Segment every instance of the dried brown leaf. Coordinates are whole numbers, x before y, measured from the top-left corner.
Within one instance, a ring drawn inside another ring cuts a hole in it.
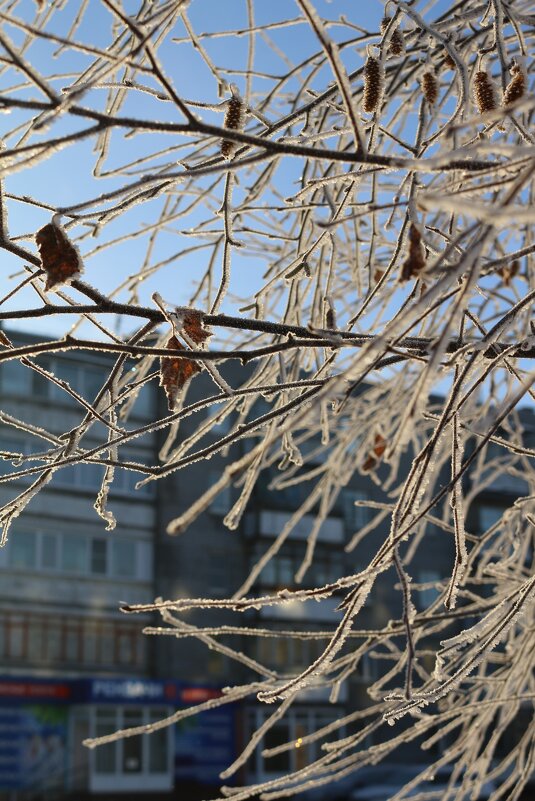
[[[180,392],[187,383],[194,376],[199,373],[201,369],[198,364],[194,361],[185,357],[162,357],[160,360],[160,385],[164,388],[168,401],[168,407],[170,411],[174,410],[176,402]],[[168,341],[166,347],[173,350],[182,350],[181,344],[174,335]]]
[[[69,283],[83,272],[83,267],[80,255],[75,246],[71,243],[63,229],[57,223],[53,222],[46,225],[38,231],[35,237],[41,260],[42,266],[47,275],[46,290]]]

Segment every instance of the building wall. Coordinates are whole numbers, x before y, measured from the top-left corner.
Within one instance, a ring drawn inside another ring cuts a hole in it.
[[[217,480],[228,463],[243,454],[252,441],[241,440],[229,450],[141,488],[134,487],[143,474],[118,470],[108,504],[118,520],[116,530],[108,531],[93,507],[104,469],[94,464],[62,468],[14,522],[6,547],[0,550],[0,658],[4,676],[96,681],[100,678],[153,681],[161,688],[170,679],[216,687],[244,682],[254,673],[194,639],[141,635],[146,624],[169,625],[158,616],[123,615],[120,604],[189,597],[228,597],[235,593],[248,573],[310,491],[309,483],[273,492],[268,485],[279,473],[276,464],[262,474],[238,528],[229,532],[222,520],[240,493],[240,486],[233,486],[216,497],[185,533],[170,537],[165,531],[169,521],[184,513]],[[353,550],[346,552],[344,545],[379,512],[373,505],[387,500],[380,485],[384,468],[379,468],[379,481],[357,474],[342,491],[319,532],[314,562],[303,578],[302,587],[316,586],[359,571],[389,535],[388,516]],[[28,432],[0,423],[1,449],[24,457],[47,450],[49,446],[36,430],[40,426],[53,434],[78,425],[85,412],[61,387],[52,388],[28,368],[9,363],[0,366],[0,398],[2,411],[25,422]],[[289,714],[265,738],[267,747],[292,739],[298,742],[310,727],[316,728],[370,703],[366,688],[378,678],[378,661],[365,656],[333,705],[324,687],[302,695]],[[95,696],[83,703],[73,700],[69,707],[69,747],[73,763],[67,787],[97,789],[96,758],[77,745],[81,739],[135,720],[148,723],[149,707],[128,696],[106,700],[107,715],[98,711],[100,700]],[[198,626],[241,625],[312,632],[331,627],[337,595],[325,601],[266,608],[241,615],[206,610],[180,615],[185,624]],[[326,641],[283,637],[259,639],[235,635],[222,641],[268,667],[295,674],[318,656]],[[427,585],[413,594],[417,607],[428,605],[436,593],[433,583],[448,574],[455,555],[452,534],[430,523],[425,548],[410,564],[413,581]],[[314,508],[299,523],[280,552],[260,574],[250,593],[267,594],[289,585],[304,556],[314,517]],[[43,365],[92,400],[112,361],[105,357],[64,354],[41,360]],[[377,629],[400,616],[401,598],[393,569],[379,577],[359,617],[359,628]],[[512,499],[512,485],[490,486],[474,502],[468,523],[479,534]],[[273,709],[252,701],[220,722],[219,737],[228,723],[228,742],[235,748],[235,730],[241,730],[242,745]],[[247,779],[254,779],[301,766],[314,756],[314,745],[267,761],[257,753]],[[120,744],[113,753],[114,778],[125,789],[143,789],[128,773],[127,760],[140,758],[149,781],[149,751]],[[166,413],[164,394],[153,381],[137,404],[127,427],[135,427]],[[158,432],[139,438],[123,452],[134,462],[156,464],[167,433]],[[202,372],[188,388],[188,403],[218,392],[207,374]],[[31,482],[26,476],[12,484],[0,484],[1,506]],[[106,429],[98,422],[87,432],[87,442],[95,447],[105,441]],[[186,443],[199,417],[183,419],[176,443]],[[230,429],[226,420],[191,449],[208,445]],[[174,776],[179,783],[191,775],[180,760]],[[177,728],[176,737],[195,752],[193,728],[189,740]],[[352,652],[361,641],[351,638],[342,654]],[[162,699],[154,705],[171,709],[175,699]],[[226,377],[232,383],[238,380],[231,367]],[[0,741],[3,703],[0,680]],[[11,471],[14,465],[0,462],[0,470]],[[355,499],[371,505],[355,507]]]

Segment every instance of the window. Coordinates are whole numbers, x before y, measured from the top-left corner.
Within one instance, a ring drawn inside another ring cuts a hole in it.
[[[55,534],[43,533],[41,536],[41,564],[43,568],[53,570],[57,568],[58,564],[58,536]]]
[[[45,631],[42,622],[39,618],[34,618],[29,621],[28,630],[28,660],[32,662],[38,662],[42,659],[45,645]]]
[[[365,526],[370,521],[370,510],[365,506],[356,506],[354,501],[364,501],[368,500],[368,495],[365,491],[348,489],[343,491],[343,512],[347,528],[352,531],[356,531]]]
[[[57,471],[54,477],[54,483],[70,487],[75,487],[84,490],[98,490],[101,485],[105,469],[103,465],[85,463],[87,464],[78,464],[64,467]]]
[[[54,372],[57,378],[66,382],[72,390],[79,392],[79,370],[76,365],[63,360],[58,360],[54,366]],[[62,403],[73,405],[78,405],[77,400],[60,386],[48,382],[49,392],[54,399]]]
[[[90,790],[94,792],[135,790],[140,791],[171,790],[173,781],[172,770],[172,747],[173,729],[168,727],[148,736],[127,738],[104,745],[92,752],[92,760],[90,780]],[[143,725],[162,719],[170,714],[170,709],[166,708],[139,706],[134,707],[130,706],[95,707],[92,726],[95,737],[111,733],[119,729]]]
[[[104,624],[99,627],[98,654],[98,660],[101,664],[108,665],[113,665],[115,661],[115,628],[113,624]]]
[[[305,735],[321,728],[336,720],[338,716],[336,708],[327,710],[319,708],[311,708],[300,710],[292,708],[286,714],[284,721],[277,722],[265,735],[262,747],[256,750],[252,765],[255,781],[264,780],[277,775],[303,768],[322,755],[321,746],[322,740],[308,744],[303,742]],[[250,711],[248,719],[249,737],[260,726],[272,712],[261,708]],[[263,757],[262,751],[276,747],[285,743],[293,743],[292,748],[269,757]],[[337,730],[340,736],[344,736],[344,726]]]
[[[136,640],[133,630],[123,629],[118,631],[117,638],[117,659],[120,664],[128,665],[135,664]]]
[[[9,559],[9,563],[11,567],[19,569],[30,569],[35,567],[36,563],[36,535],[34,531],[18,530],[14,530],[10,538]]]
[[[94,768],[97,773],[106,775],[115,774],[117,767],[117,757],[118,743],[113,742],[105,745],[96,750]],[[95,736],[100,737],[112,733],[117,729],[115,709],[97,708],[96,711],[95,732]]]
[[[216,515],[225,516],[232,506],[232,489],[229,483],[216,496],[211,503],[209,507],[210,512]],[[209,481],[210,485],[214,485],[221,477],[223,467],[219,470],[209,470]]]
[[[4,362],[0,369],[0,378],[2,391],[7,394],[22,395],[29,396],[31,387],[31,368],[25,367],[15,360]]]
[[[96,398],[107,378],[108,377],[106,371],[92,367],[86,367],[84,370],[84,393],[86,398],[91,402]]]
[[[27,618],[22,616],[12,616],[9,621],[7,632],[7,648],[8,656],[13,659],[20,660],[24,655],[27,642]]]
[[[15,527],[1,556],[9,569],[72,573],[112,578],[151,580],[150,567],[151,552],[149,543],[123,537],[95,537],[83,533],[77,534],[19,529]],[[218,559],[218,569],[222,580],[222,561]],[[139,555],[140,550],[145,555],[142,560]]]
[[[77,572],[82,573],[87,572],[87,547],[88,543],[86,539],[77,535],[63,534],[62,561],[62,569],[69,572]]]
[[[299,569],[305,555],[306,542],[288,542],[282,550],[271,559],[262,571],[258,580],[259,584],[271,587],[285,587],[293,584],[295,574]],[[303,578],[302,587],[322,586],[338,579],[344,574],[344,559],[339,550],[317,545],[312,563]],[[256,563],[268,548],[267,543],[257,542],[253,550],[252,563]]]
[[[52,663],[61,661],[62,657],[62,625],[60,620],[47,618],[44,622],[45,628],[44,650],[43,659],[44,663]]]
[[[495,524],[502,516],[506,509],[500,506],[486,505],[481,505],[478,510],[479,516],[479,522],[480,532],[483,533]]]
[[[122,772],[126,774],[138,773],[142,773],[142,746],[143,742],[141,737],[131,737],[124,740],[122,751]],[[143,724],[144,716],[142,709],[125,709],[123,715],[123,726],[127,728],[137,727]]]
[[[78,622],[73,622],[69,621],[65,626],[64,636],[65,640],[64,645],[65,651],[64,655],[65,661],[80,663],[82,652],[82,641],[83,630]]]
[[[418,590],[418,599],[420,608],[427,609],[437,598],[441,592],[438,586],[431,586],[427,588]],[[440,581],[441,577],[440,573],[437,570],[425,569],[418,572],[418,581],[423,584]]]
[[[112,541],[112,566],[113,574],[119,577],[131,578],[136,576],[136,550],[135,543],[127,539],[115,538]]]
[[[94,538],[91,541],[91,572],[94,574],[106,574],[107,570],[107,540]]]
[[[289,671],[298,672],[316,660],[322,653],[327,643],[326,639],[307,639],[301,640],[296,638],[280,637],[260,637],[257,642],[257,653],[258,661],[269,668],[278,670],[285,673]]]
[[[88,666],[121,667],[139,670],[146,667],[146,654],[143,636],[136,624],[107,623],[89,618],[79,617],[60,618],[32,613],[5,613],[0,620],[0,655],[8,665],[10,660],[28,663],[38,666]]]
[[[14,454],[19,454],[25,452],[23,440],[12,437],[6,436],[2,428],[1,444],[2,452]],[[0,474],[5,475],[11,472],[15,469],[12,462],[12,459],[6,458],[2,458],[0,461]]]

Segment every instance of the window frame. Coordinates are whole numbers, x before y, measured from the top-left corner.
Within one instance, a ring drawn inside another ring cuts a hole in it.
[[[150,771],[150,737],[139,737],[136,744],[141,756],[141,770],[129,772],[123,771],[124,757],[128,747],[124,738],[101,747],[103,753],[103,749],[113,749],[114,757],[114,770],[108,772],[98,771],[98,749],[90,751],[89,780],[89,792],[162,791],[172,790],[174,785],[174,726],[164,728],[166,740],[166,763],[164,771]],[[133,711],[141,714],[141,726],[168,716],[175,710],[171,707],[156,705],[135,705],[129,704],[108,706],[100,704],[91,705],[90,722],[91,736],[96,736],[99,719],[108,720],[113,731],[126,727],[125,718]]]

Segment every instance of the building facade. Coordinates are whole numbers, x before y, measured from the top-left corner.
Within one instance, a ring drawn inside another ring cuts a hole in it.
[[[83,740],[168,717],[178,709],[219,697],[222,687],[247,681],[251,672],[195,639],[143,635],[142,628],[160,621],[158,617],[122,614],[122,603],[150,603],[155,598],[228,597],[235,593],[250,569],[267,550],[306,496],[306,483],[272,491],[269,485],[277,476],[276,466],[264,471],[237,530],[229,531],[222,522],[239,491],[231,487],[217,496],[184,535],[170,537],[165,530],[168,521],[186,511],[205,489],[215,483],[228,463],[245,452],[247,440],[240,440],[231,450],[160,480],[135,487],[142,475],[132,470],[117,470],[109,495],[109,508],[118,523],[111,531],[93,506],[103,479],[104,466],[86,463],[59,469],[13,522],[7,543],[0,551],[0,799],[83,797],[129,792],[151,797],[200,797],[201,785],[219,785],[219,775],[274,709],[253,701],[213,710],[147,736],[127,738],[91,751],[82,745]],[[5,474],[41,464],[62,431],[79,426],[86,413],[82,399],[92,402],[107,378],[112,360],[104,355],[66,352],[35,360],[54,380],[13,361],[0,364],[0,471]],[[316,587],[357,571],[388,533],[386,515],[360,548],[346,553],[344,545],[376,515],[373,504],[384,499],[380,486],[362,474],[350,480],[321,526],[313,564],[303,578],[302,587]],[[307,733],[368,704],[366,689],[376,678],[374,660],[365,657],[332,704],[327,687],[308,691],[266,735],[264,749],[292,740],[299,744]],[[312,632],[332,627],[336,596],[319,604],[313,601],[247,612],[239,621],[229,612],[188,613],[183,619],[194,625],[232,625]],[[323,641],[311,638],[253,638],[234,634],[228,644],[269,668],[295,673],[313,661],[322,650]],[[304,515],[283,547],[258,576],[251,593],[270,594],[290,584],[303,558],[315,514]],[[317,742],[266,758],[258,747],[247,769],[237,775],[236,782],[264,780],[304,766],[319,753]],[[428,586],[416,593],[416,602],[427,605],[436,593],[434,586],[455,557],[453,539],[432,528],[434,564],[413,562],[413,581]],[[362,628],[380,628],[399,613],[399,593],[391,580],[378,582],[360,617]],[[496,487],[491,484],[472,507],[471,528],[483,532],[520,491],[516,481]],[[116,426],[141,427],[164,413],[164,397],[153,379],[143,389],[126,424],[117,419]],[[135,439],[121,455],[132,463],[155,465],[166,433],[152,432]],[[37,474],[0,484],[0,507],[35,480]],[[106,441],[106,428],[98,420],[88,428],[83,444],[97,447]],[[192,384],[187,401],[199,399],[212,391],[211,380],[204,372]],[[228,418],[206,435],[213,440],[230,429]],[[187,440],[195,421],[186,418],[181,424],[181,437]],[[16,334],[17,344],[30,343],[33,337]]]

